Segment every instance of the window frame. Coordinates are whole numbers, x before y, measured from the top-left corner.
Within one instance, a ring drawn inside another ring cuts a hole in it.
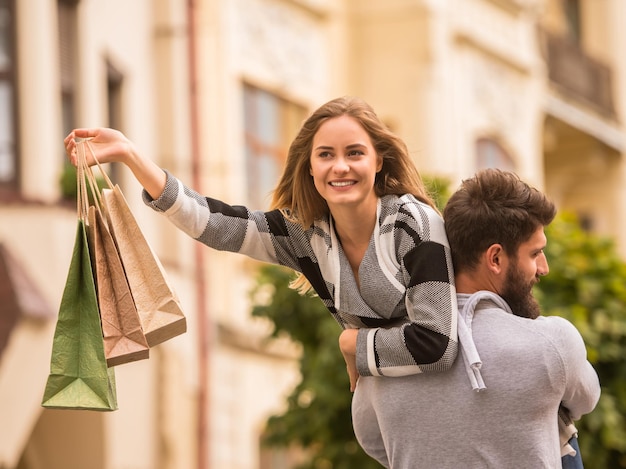
[[[506,171],[516,171],[516,161],[498,139],[487,136],[476,139],[475,144],[475,166],[477,171],[488,168],[497,168]]]
[[[8,70],[0,70],[0,81],[5,81],[9,83],[11,99],[8,105],[12,107],[7,114],[12,121],[12,126],[11,130],[12,138],[12,154],[14,171],[12,177],[6,180],[0,180],[0,201],[12,200],[19,197],[21,185],[20,183],[21,173],[19,135],[20,130],[19,125],[19,84],[17,78],[17,58],[16,19],[16,0],[0,0],[0,9],[6,9],[9,17],[9,23],[5,34],[8,42],[7,47],[7,52],[9,56],[9,66]]]
[[[247,181],[247,205],[253,209],[267,209],[270,202],[271,191],[275,186],[283,170],[288,152],[289,146],[307,113],[308,109],[304,106],[279,94],[246,82],[242,86],[243,118],[244,148],[244,162]],[[272,99],[273,108],[276,112],[275,135],[267,142],[267,135],[261,134],[259,121],[260,99]],[[269,158],[275,163],[272,169],[276,177],[271,181],[261,181],[258,176],[263,173],[261,158]]]

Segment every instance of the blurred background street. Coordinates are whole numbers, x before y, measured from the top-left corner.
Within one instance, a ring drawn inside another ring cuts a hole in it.
[[[188,332],[152,349],[149,359],[115,367],[119,410],[109,413],[42,409],[41,400],[49,370],[54,328],[72,251],[76,226],[75,175],[64,154],[63,139],[72,128],[106,126],[122,130],[145,154],[203,194],[254,209],[266,209],[293,136],[308,113],[330,99],[344,95],[360,96],[370,103],[387,125],[404,139],[423,177],[444,182],[449,193],[480,168],[495,167],[515,171],[526,181],[548,193],[563,213],[570,213],[583,234],[611,241],[610,258],[622,263],[626,249],[626,0],[0,0],[0,469],[295,469],[312,448],[262,446],[268,417],[286,411],[287,398],[300,380],[300,344],[285,337],[269,339],[273,323],[250,313],[255,305],[271,302],[272,288],[255,289],[260,264],[233,254],[215,252],[194,242],[142,204],[140,187],[126,168],[108,164],[107,172],[122,189],[144,233],[164,265],[187,316]],[[609,459],[586,459],[586,467],[626,467],[625,396],[609,392],[597,411],[612,418],[595,426]],[[626,344],[626,300],[621,296],[610,326],[579,326],[586,340],[613,343],[612,355],[621,361]],[[592,349],[590,359],[602,363],[605,351]],[[626,373],[623,360],[606,374]],[[340,468],[329,461],[318,469]]]

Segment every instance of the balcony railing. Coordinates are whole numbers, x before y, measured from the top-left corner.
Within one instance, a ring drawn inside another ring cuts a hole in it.
[[[564,36],[559,36],[543,31],[542,37],[544,43],[550,81],[559,88],[561,92],[580,102],[592,107],[598,112],[606,117],[616,118],[612,88],[612,72],[611,68],[590,56],[583,51],[579,44]]]

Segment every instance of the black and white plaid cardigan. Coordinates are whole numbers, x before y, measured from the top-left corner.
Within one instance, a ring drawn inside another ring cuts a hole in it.
[[[442,219],[433,209],[410,196],[385,196],[379,199],[377,213],[378,222],[359,269],[360,286],[356,281],[333,228],[332,219],[318,220],[308,230],[286,220],[280,211],[251,211],[242,206],[232,206],[217,200],[201,196],[167,172],[166,188],[158,200],[153,200],[144,192],[144,201],[155,210],[162,212],[179,228],[195,239],[215,249],[240,253],[261,261],[287,266],[305,275],[325,305],[342,328],[358,328],[357,349],[357,365],[360,375],[402,376],[429,371],[443,371],[451,366],[457,354],[457,306],[451,257]]]

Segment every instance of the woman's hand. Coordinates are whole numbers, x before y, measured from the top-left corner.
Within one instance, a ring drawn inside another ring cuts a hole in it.
[[[87,165],[92,166],[97,162],[102,163],[119,162],[123,163],[131,170],[138,181],[153,199],[158,199],[163,192],[166,182],[166,173],[150,159],[142,157],[137,151],[133,143],[122,133],[116,130],[108,128],[92,128],[90,129],[74,129],[64,140],[67,156],[73,165],[77,166],[77,139],[89,139],[89,149],[85,152]]]
[[[357,329],[346,329],[340,334],[339,341],[339,346],[345,360],[350,381],[350,391],[354,393],[359,376],[356,364],[356,346],[358,331]]]
[[[95,153],[98,163],[121,162],[127,163],[136,153],[134,146],[130,140],[123,134],[117,130],[106,128],[94,128],[90,129],[74,129],[64,140],[67,155],[71,163],[76,166],[77,162],[76,145],[77,147],[77,139],[89,139],[90,148]],[[97,164],[91,151],[86,151],[86,159],[89,166]]]

